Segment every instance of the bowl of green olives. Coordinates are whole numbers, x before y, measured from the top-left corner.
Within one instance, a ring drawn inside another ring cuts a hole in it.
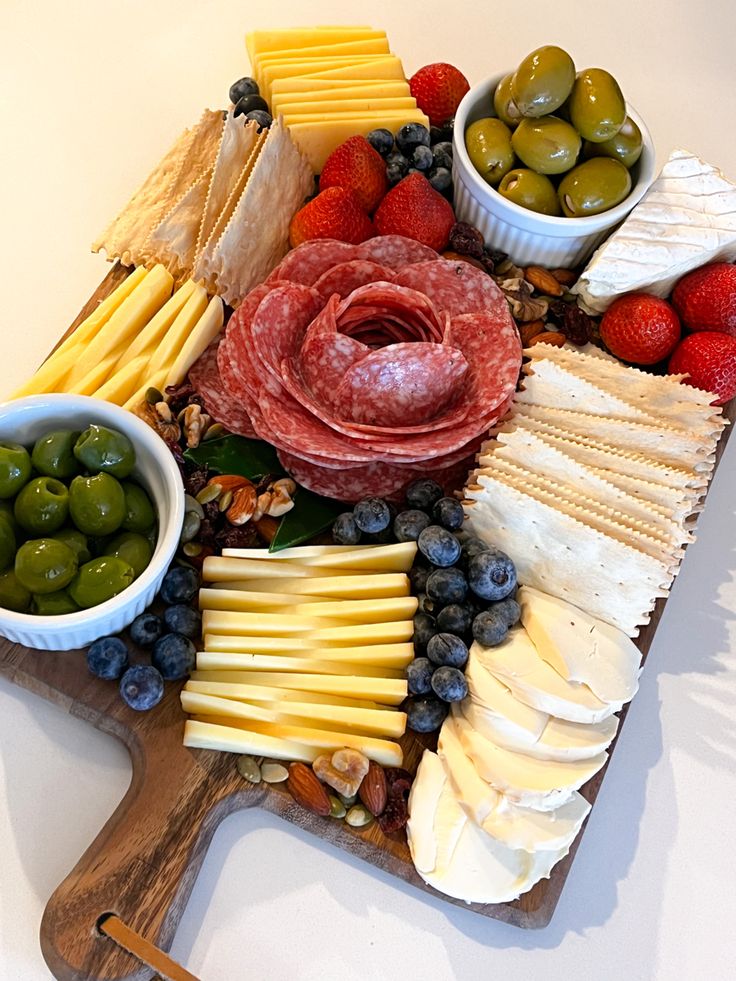
[[[654,178],[655,153],[650,133],[636,110],[626,102],[615,78],[603,69],[593,68],[577,72],[570,56],[562,49],[549,44],[529,54],[514,71],[497,74],[468,90],[455,115],[453,150],[454,206],[457,217],[479,228],[488,246],[508,254],[518,264],[570,268],[582,263],[642,197]]]
[[[178,546],[184,513],[184,491],[177,464],[161,438],[139,418],[115,405],[85,396],[46,394],[0,404],[0,636],[31,648],[60,651],[86,646],[97,638],[121,631],[152,603]]]

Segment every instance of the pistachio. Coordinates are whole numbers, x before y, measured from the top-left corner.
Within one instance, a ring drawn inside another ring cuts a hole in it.
[[[341,819],[345,817],[346,813],[346,807],[338,797],[334,795],[329,795],[330,807],[330,816],[334,818]]]
[[[222,492],[222,488],[217,484],[211,481],[203,488],[202,488],[196,496],[196,499],[202,506],[218,499]]]
[[[232,490],[226,490],[221,496],[218,503],[218,507],[221,513],[226,512],[232,503],[234,494]]]
[[[202,441],[206,442],[220,437],[226,434],[227,430],[220,423],[216,422],[211,424],[210,424],[203,436]]]
[[[186,542],[182,547],[182,550],[185,555],[190,558],[196,558],[202,553],[203,547],[201,544],[195,541]]]
[[[145,398],[146,402],[152,405],[156,405],[164,401],[164,396],[156,387],[149,387],[145,394]]]
[[[264,782],[271,784],[279,783],[285,781],[288,777],[288,770],[282,765],[278,763],[270,762],[264,763],[261,767],[261,775]]]
[[[346,812],[345,821],[350,827],[358,828],[366,826],[373,821],[373,817],[363,805],[355,805]]]
[[[201,520],[198,514],[194,510],[185,512],[180,539],[180,544],[184,544],[190,542],[196,537],[200,530],[201,524]]]
[[[240,755],[237,760],[237,767],[238,771],[243,778],[251,783],[256,784],[260,783],[262,778],[261,769],[257,761],[253,756],[247,755]]]
[[[339,798],[346,808],[352,807],[356,802],[358,798],[358,794],[356,793],[352,795],[337,794]]]

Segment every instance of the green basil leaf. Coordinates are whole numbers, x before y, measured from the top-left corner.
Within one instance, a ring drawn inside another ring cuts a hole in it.
[[[282,517],[279,527],[270,546],[269,551],[274,552],[303,543],[332,525],[336,517],[346,509],[347,505],[342,502],[319,496],[304,488],[298,487],[294,497],[294,507]]]
[[[278,459],[275,449],[265,441],[249,439],[234,435],[228,435],[214,440],[204,442],[194,449],[187,449],[184,453],[185,459],[201,467],[208,467],[213,473],[238,475],[255,481],[267,474],[283,474],[283,468]]]

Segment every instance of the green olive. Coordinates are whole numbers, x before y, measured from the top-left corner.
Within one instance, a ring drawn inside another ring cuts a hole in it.
[[[57,532],[52,536],[55,540],[63,542],[66,545],[74,552],[80,565],[88,561],[92,556],[87,537],[79,530],[72,528],[63,528]]]
[[[14,570],[10,569],[0,574],[0,607],[9,610],[22,613],[29,609],[31,602],[31,592],[24,587],[17,579]]]
[[[512,135],[512,146],[517,155],[525,165],[540,174],[560,174],[574,167],[581,145],[580,136],[571,125],[555,116],[545,116],[538,119],[523,119]]]
[[[575,80],[569,103],[570,117],[573,125],[584,139],[597,143],[607,141],[616,135],[623,125],[626,118],[626,109],[624,97],[618,84],[613,76],[603,69],[591,68],[580,72]]]
[[[71,518],[78,529],[85,535],[102,536],[112,534],[120,528],[126,515],[124,491],[119,481],[108,473],[99,473],[89,477],[78,476],[71,482],[69,493],[69,506]]]
[[[511,83],[511,91],[514,102],[523,116],[536,118],[553,112],[563,104],[570,94],[575,80],[575,67],[571,57],[565,50],[553,45],[548,45],[537,49],[524,58],[513,75]]]
[[[46,616],[53,615],[61,615],[76,612],[80,609],[65,589],[46,594],[34,594],[32,598],[32,612],[38,615]]]
[[[21,444],[5,441],[0,441],[0,498],[7,499],[15,496],[31,477],[31,461],[29,453]]]
[[[72,477],[79,473],[80,468],[73,452],[74,446],[80,435],[80,431],[64,430],[57,430],[48,433],[38,439],[34,445],[31,457],[33,467],[41,474],[64,480]]]
[[[50,538],[41,538],[25,542],[18,550],[15,561],[15,573],[19,582],[32,593],[44,594],[53,592],[66,587],[77,573],[77,559],[73,551],[65,544]]]
[[[121,479],[128,476],[133,470],[135,463],[135,450],[127,435],[100,425],[92,425],[79,436],[74,446],[74,455],[84,468],[93,473],[104,472]]]
[[[0,520],[4,519],[7,520],[13,530],[17,532],[19,527],[15,518],[14,511],[14,503],[12,500],[0,499]]]
[[[133,568],[136,579],[144,571],[150,562],[153,552],[152,548],[147,538],[140,534],[132,532],[124,532],[111,540],[105,549],[105,554],[118,557],[129,564]]]
[[[82,565],[69,586],[69,593],[74,601],[81,607],[86,609],[97,605],[116,596],[131,584],[134,578],[134,571],[128,563],[115,556],[101,556]]]
[[[631,117],[627,116],[622,127],[615,136],[603,142],[596,143],[585,141],[583,147],[583,153],[586,158],[597,156],[606,156],[618,160],[628,168],[632,167],[638,160],[642,152],[643,142],[641,131],[637,124]]]
[[[551,180],[546,176],[524,168],[516,168],[505,175],[497,189],[499,193],[520,206],[539,213],[554,216],[560,216],[561,212],[556,190]]]
[[[564,214],[569,217],[583,217],[603,212],[615,206],[625,199],[631,190],[631,178],[629,172],[623,164],[608,157],[595,157],[579,165],[563,177],[558,188],[558,195]]]
[[[511,143],[511,130],[499,119],[488,117],[476,121],[469,126],[465,134],[467,150],[472,163],[482,178],[494,187],[512,167],[514,162],[514,154]]]
[[[12,565],[14,560],[17,548],[17,543],[15,533],[9,521],[4,515],[0,515],[0,570],[3,570]]]
[[[29,481],[22,489],[16,498],[14,506],[14,514],[19,525],[28,533],[35,536],[51,535],[65,524],[69,510],[69,493],[65,485],[60,481],[50,477],[42,476]]]
[[[494,109],[499,119],[503,122],[511,129],[515,128],[521,118],[521,113],[513,99],[511,91],[511,84],[513,75],[509,74],[497,85],[494,93],[493,100]]]
[[[141,533],[149,531],[155,525],[156,515],[152,502],[144,489],[132,481],[127,481],[122,483],[125,498],[126,515],[122,525],[123,530]]]

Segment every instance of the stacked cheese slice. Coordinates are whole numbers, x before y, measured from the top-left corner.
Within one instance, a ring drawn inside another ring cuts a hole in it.
[[[691,527],[714,466],[716,444],[725,423],[720,409],[710,405],[713,395],[680,383],[681,376],[654,376],[595,355],[540,345],[526,353],[531,359],[512,414],[482,450],[466,491],[466,507],[471,531],[513,556],[520,581],[554,594],[635,637],[658,597],[666,596],[692,532]]]
[[[406,715],[397,709],[408,693],[403,670],[413,657],[413,618],[418,601],[410,595],[408,572],[417,550],[415,542],[384,546],[310,546],[293,548],[272,554],[260,549],[229,549],[204,561],[203,577],[210,585],[200,591],[205,649],[197,655],[197,668],[181,693],[182,707],[193,716],[185,725],[184,743],[189,746],[309,762],[325,751],[353,747],[383,765],[401,765],[403,754],[397,741],[405,731]]]
[[[14,397],[55,392],[93,396],[129,408],[140,402],[151,385],[163,391],[166,386],[181,384],[192,365],[222,329],[224,314],[223,305],[218,296],[209,300],[203,287],[187,280],[172,296],[173,278],[160,264],[149,270],[140,267],[124,280],[56,350],[28,382],[14,393]]]
[[[380,126],[394,132],[407,122],[428,123],[427,117],[419,110],[411,94],[399,59],[391,54],[385,32],[359,27],[328,27],[252,32],[246,39],[253,74],[259,85],[261,93],[269,102],[274,116],[282,115],[295,141],[308,158],[315,172],[319,173],[331,151],[352,135],[363,135]]]
[[[523,621],[499,647],[485,649],[474,643],[466,671],[469,694],[442,726],[437,755],[428,751],[423,755],[410,798],[409,844],[416,867],[425,881],[448,895],[468,901],[491,903],[511,901],[549,875],[555,864],[566,855],[591,807],[578,791],[606,762],[608,747],[616,733],[618,721],[614,714],[636,692],[641,653],[625,634],[558,599],[525,586],[518,591]]]

